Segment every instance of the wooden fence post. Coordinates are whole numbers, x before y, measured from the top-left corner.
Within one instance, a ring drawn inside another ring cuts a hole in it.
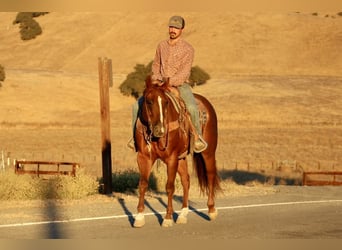
[[[102,163],[103,185],[104,183],[103,192],[104,194],[108,194],[112,193],[112,171],[111,148],[110,125],[110,116],[109,93],[109,86],[112,80],[111,60],[106,58],[99,58],[98,62],[99,76],[100,103],[101,123],[102,145]]]

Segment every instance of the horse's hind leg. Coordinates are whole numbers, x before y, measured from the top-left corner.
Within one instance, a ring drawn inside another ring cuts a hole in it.
[[[183,224],[187,223],[187,216],[189,208],[188,207],[188,202],[190,183],[190,178],[189,176],[187,163],[186,159],[181,159],[183,160],[179,160],[178,168],[178,172],[180,176],[181,182],[183,189],[183,197],[182,210],[177,219],[176,223],[179,224]]]
[[[208,209],[208,213],[210,220],[215,220],[218,214],[217,210],[215,207],[215,192],[217,188],[219,188],[218,180],[215,157],[213,155],[209,154],[202,153],[205,163],[207,172],[208,188],[208,199],[207,203]]]

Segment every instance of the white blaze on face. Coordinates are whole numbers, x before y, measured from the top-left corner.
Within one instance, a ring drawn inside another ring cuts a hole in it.
[[[164,127],[163,122],[164,118],[163,120],[162,104],[162,99],[159,95],[158,98],[158,103],[160,111],[160,121],[162,128],[161,126],[161,131],[164,132]]]

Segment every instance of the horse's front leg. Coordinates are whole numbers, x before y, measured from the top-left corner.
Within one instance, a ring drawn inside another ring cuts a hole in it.
[[[176,222],[178,224],[186,224],[187,222],[187,217],[189,209],[188,206],[188,201],[190,184],[190,180],[186,158],[184,159],[179,160],[178,169],[178,173],[180,177],[182,186],[183,188],[183,200],[181,213],[179,215]]]
[[[162,224],[163,227],[169,227],[173,225],[173,221],[172,217],[173,213],[173,206],[172,201],[173,203],[173,197],[175,189],[175,185],[174,185],[177,172],[178,168],[178,160],[177,155],[173,155],[175,156],[169,158],[166,162],[167,168],[167,176],[166,191],[168,198],[167,208],[165,217]]]
[[[153,163],[154,162],[150,157],[143,154],[142,153],[138,153],[137,160],[140,173],[139,186],[139,200],[137,208],[138,214],[135,216],[134,227],[140,227],[144,226],[145,222],[145,220],[143,212],[144,212],[145,194],[148,188],[149,179]]]

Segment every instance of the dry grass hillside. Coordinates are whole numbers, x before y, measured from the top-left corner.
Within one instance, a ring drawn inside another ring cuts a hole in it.
[[[180,13],[188,22],[183,36],[194,45],[196,52],[194,65],[199,65],[213,77],[206,85],[196,87],[194,91],[205,95],[215,106],[219,119],[219,145],[217,153],[217,161],[223,178],[229,174],[231,169],[258,171],[275,171],[288,168],[295,171],[306,169],[340,169],[342,164],[342,58],[339,53],[342,49],[342,16],[337,14],[340,10],[333,13],[243,13]],[[137,63],[147,64],[153,57],[156,45],[160,40],[167,38],[167,20],[172,13],[113,13],[109,12],[97,13],[54,12],[37,18],[44,34],[31,41],[21,41],[18,26],[11,25],[17,13],[0,13],[0,63],[6,69],[6,79],[0,90],[0,150],[4,152],[5,157],[35,160],[59,160],[78,161],[92,173],[100,175],[101,170],[99,98],[97,64],[98,57],[107,57],[113,60],[114,86],[111,90],[112,150],[114,169],[135,168],[135,154],[127,149],[125,145],[131,133],[131,109],[134,99],[122,96],[117,87]]]
[[[215,76],[235,74],[292,74],[339,75],[342,63],[342,59],[337,52],[341,50],[342,29],[341,29],[342,17],[336,13],[319,13],[315,15],[308,13],[181,13],[186,18],[187,24],[185,31],[185,38],[191,42],[196,50],[195,64],[199,65]],[[97,73],[97,58],[102,55],[113,59],[114,72],[118,74],[126,74],[130,72],[136,63],[146,64],[153,58],[156,45],[159,41],[167,37],[167,20],[173,13],[158,12],[144,13],[114,13],[110,12],[96,13],[75,13],[57,12],[36,18],[43,29],[43,35],[32,41],[22,42],[18,34],[18,27],[11,24],[15,17],[15,13],[1,13],[1,43],[0,52],[2,56],[1,61],[9,69],[13,68],[90,73]]]

